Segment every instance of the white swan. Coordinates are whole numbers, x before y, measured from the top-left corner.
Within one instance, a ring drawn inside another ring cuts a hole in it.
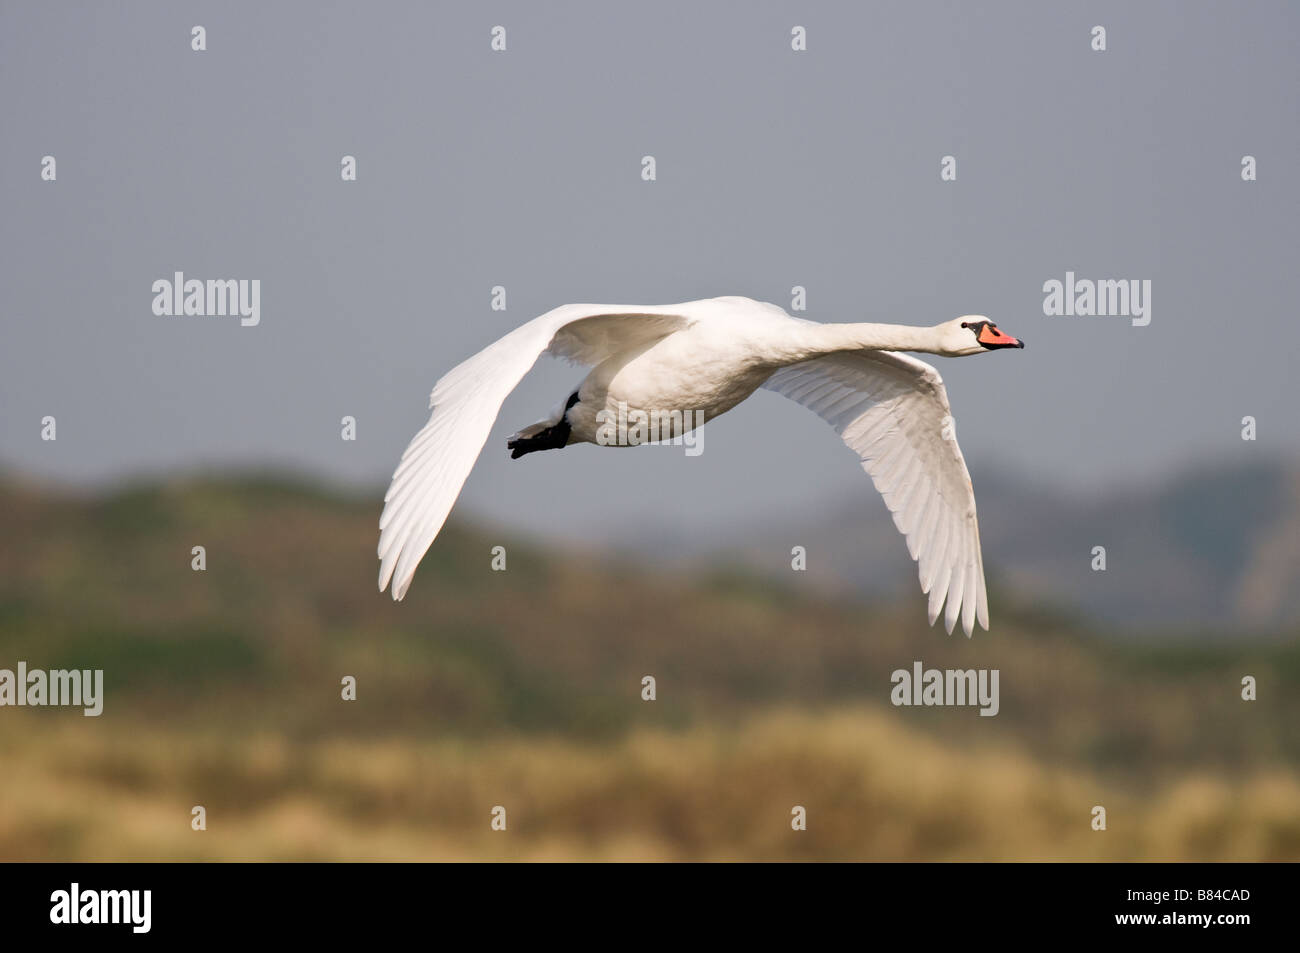
[[[442,527],[486,439],[504,400],[544,351],[593,368],[577,388],[545,418],[509,438],[512,457],[578,442],[597,442],[598,429],[625,403],[627,416],[687,412],[685,431],[702,410],[705,421],[728,411],[763,386],[789,397],[825,419],[857,454],[889,508],[916,561],[932,625],[947,600],[946,627],[950,634],[959,616],[969,637],[976,621],[988,629],[987,601],[973,490],[963,457],[952,433],[949,404],[939,373],[928,364],[896,352],[906,350],[956,357],[1024,345],[981,316],[968,316],[927,328],[879,324],[821,324],[790,317],[781,307],[741,297],[724,297],[666,306],[565,304],[521,326],[453,369],[438,381],[431,395],[432,416],[405,450],[385,497],[378,551],[380,592],[391,582],[393,599],[403,599],[419,562]]]

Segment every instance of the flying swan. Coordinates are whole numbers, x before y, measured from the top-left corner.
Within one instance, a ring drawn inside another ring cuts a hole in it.
[[[988,630],[988,609],[974,495],[969,474],[951,428],[949,402],[939,373],[901,350],[955,357],[1025,346],[982,316],[965,316],[929,328],[867,323],[823,324],[790,317],[781,307],[741,297],[721,297],[667,306],[573,304],[561,306],[517,328],[442,376],[431,393],[431,418],[409,443],[393,476],[380,519],[378,590],[390,586],[395,601],[404,598],[417,566],[439,532],[487,438],[503,401],[544,352],[593,368],[579,385],[543,419],[508,438],[512,458],[581,442],[598,443],[598,431],[624,406],[627,420],[640,410],[666,421],[660,440],[692,429],[692,421],[715,419],[764,386],[796,401],[827,421],[861,460],[916,560],[932,626],[946,603],[945,626],[950,634],[959,617],[969,637],[976,621]]]

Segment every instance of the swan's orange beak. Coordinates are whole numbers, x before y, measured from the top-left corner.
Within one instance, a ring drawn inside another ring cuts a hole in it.
[[[1024,342],[1004,333],[990,323],[985,323],[981,327],[977,336],[978,342],[988,349],[1005,348],[1024,348]]]

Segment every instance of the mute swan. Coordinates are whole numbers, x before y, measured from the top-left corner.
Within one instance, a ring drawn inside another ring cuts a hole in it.
[[[544,351],[594,368],[547,417],[513,435],[506,444],[513,457],[579,442],[596,442],[600,426],[620,405],[653,413],[701,411],[708,420],[732,409],[762,385],[798,402],[826,420],[858,456],[893,515],[919,571],[931,626],[947,601],[945,625],[950,634],[959,616],[969,637],[976,621],[988,629],[987,602],[973,488],[951,426],[949,403],[939,374],[932,366],[897,351],[963,356],[1025,345],[982,316],[964,316],[929,328],[867,323],[821,324],[791,317],[781,307],[741,297],[722,297],[668,306],[574,304],[558,307],[511,332],[442,376],[431,393],[431,419],[412,439],[395,471],[380,519],[379,591],[390,585],[394,600],[403,599],[418,564],[438,534],[488,436],[503,401]],[[682,430],[693,429],[689,415]]]

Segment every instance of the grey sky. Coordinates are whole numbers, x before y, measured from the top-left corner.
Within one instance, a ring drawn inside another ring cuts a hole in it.
[[[1293,3],[886,4],[682,3],[307,4],[5,3],[0,6],[0,224],[4,338],[0,353],[0,466],[80,483],[158,472],[273,463],[381,491],[404,445],[427,417],[427,395],[438,375],[521,322],[564,302],[666,303],[729,293],[789,304],[792,285],[808,288],[808,318],[925,324],[982,312],[1028,343],[1026,350],[940,363],[976,483],[996,467],[1076,488],[1160,475],[1188,461],[1300,450],[1292,371],[1300,343],[1295,304],[1300,13]],[[763,393],[708,427],[702,457],[663,447],[614,452],[586,446],[509,461],[503,437],[561,399],[581,372],[545,359],[509,400],[461,499],[464,509],[536,529],[614,537],[623,518],[686,530],[872,491],[829,429],[797,406]],[[180,269],[189,277],[261,279],[261,326],[243,329],[236,318],[154,316],[151,283]],[[1121,317],[1044,317],[1042,284],[1070,270],[1081,277],[1151,279],[1152,323],[1140,329]],[[507,27],[508,52],[488,50],[492,25]],[[359,441],[339,440],[342,415],[359,419]],[[358,182],[340,181],[342,155],[357,156]],[[1258,443],[1239,440],[1245,414],[1259,419]],[[957,182],[940,182],[940,158],[957,156]],[[807,27],[808,52],[790,51],[790,28]],[[640,158],[655,155],[659,181],[640,181]],[[57,416],[58,442],[40,441],[39,421]],[[1089,50],[1092,25],[1107,27],[1107,52]],[[507,287],[508,311],[489,310],[492,286]],[[1240,160],[1257,156],[1259,181],[1241,181]],[[192,25],[207,28],[207,52],[190,51]],[[39,178],[45,154],[57,157],[57,182]]]

